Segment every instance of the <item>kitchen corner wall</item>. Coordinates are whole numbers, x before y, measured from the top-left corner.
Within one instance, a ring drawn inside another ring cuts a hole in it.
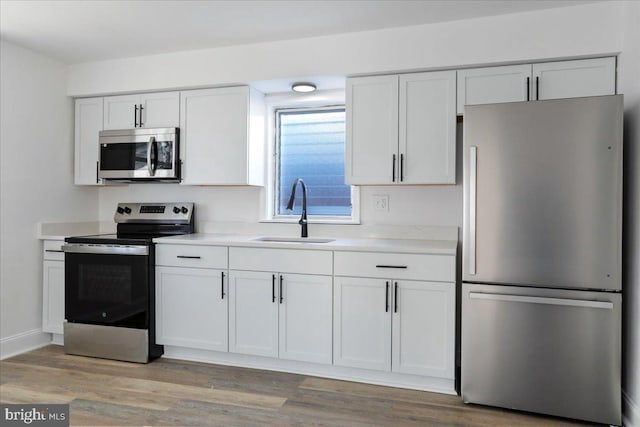
[[[42,244],[37,238],[37,221],[91,221],[98,216],[98,195],[94,189],[73,186],[73,101],[66,95],[67,66],[41,55],[2,40],[0,44],[0,309],[0,357],[47,342],[51,338],[42,332]]]
[[[639,427],[640,423],[640,26],[640,2],[628,2],[623,11],[623,50],[619,62],[619,92],[624,94],[625,111],[624,116],[624,154],[625,158],[623,242],[624,246],[623,275],[623,389],[625,425]]]

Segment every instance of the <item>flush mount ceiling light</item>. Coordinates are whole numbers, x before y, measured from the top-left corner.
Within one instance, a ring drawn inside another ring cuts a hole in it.
[[[312,92],[316,90],[316,86],[314,84],[306,82],[299,82],[292,84],[291,89],[296,92],[305,93]]]

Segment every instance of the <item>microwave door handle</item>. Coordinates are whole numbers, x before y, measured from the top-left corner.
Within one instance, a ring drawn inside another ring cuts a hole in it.
[[[154,148],[155,142],[155,137],[151,136],[147,144],[147,165],[149,176],[152,177],[155,175],[155,159],[152,159],[152,152]]]

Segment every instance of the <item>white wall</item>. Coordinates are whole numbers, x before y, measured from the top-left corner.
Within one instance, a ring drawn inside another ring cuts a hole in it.
[[[35,343],[45,337],[39,332],[42,322],[42,244],[36,237],[36,222],[43,221],[94,220],[98,214],[96,192],[91,189],[73,186],[73,102],[66,94],[67,66],[7,42],[0,40],[0,235],[0,332],[1,354],[19,349],[22,344]]]
[[[624,243],[623,305],[624,331],[623,388],[625,392],[625,415],[628,426],[640,426],[640,26],[640,2],[629,2],[623,12],[624,33],[623,48],[619,63],[620,73],[619,90],[625,97],[625,123],[624,128],[625,176]]]
[[[349,75],[463,66],[481,64],[616,53],[621,49],[618,24],[620,2],[606,2],[579,6],[468,20],[286,41],[174,53],[72,65],[70,71],[68,93],[73,96],[86,96],[109,93],[232,84],[252,81],[322,75]]]

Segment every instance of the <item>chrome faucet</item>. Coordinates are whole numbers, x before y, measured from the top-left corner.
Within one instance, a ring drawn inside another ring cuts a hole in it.
[[[291,192],[290,198],[287,206],[287,210],[293,210],[294,206],[296,188],[299,182],[302,187],[302,212],[301,217],[298,223],[301,225],[301,237],[304,238],[308,237],[307,220],[307,189],[305,184],[302,179],[298,178],[294,183]]]

